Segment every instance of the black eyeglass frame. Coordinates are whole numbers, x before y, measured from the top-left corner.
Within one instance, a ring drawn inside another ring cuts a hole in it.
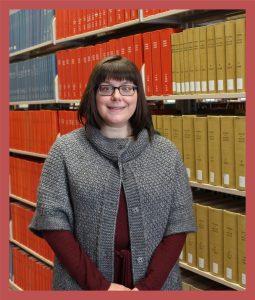
[[[118,89],[119,93],[123,96],[133,96],[138,87],[134,85],[126,84],[121,85],[118,87],[114,86],[110,84],[100,84],[97,89],[97,90],[99,94],[99,95],[104,96],[112,96],[115,92],[116,89]],[[122,87],[126,87],[124,86],[132,87],[133,93],[131,94],[122,94],[121,89]],[[101,87],[105,86],[113,88],[112,89],[112,93],[110,94],[104,94],[104,93],[100,91],[100,87],[103,86]]]

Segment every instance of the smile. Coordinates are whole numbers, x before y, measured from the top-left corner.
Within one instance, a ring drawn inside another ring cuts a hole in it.
[[[108,107],[108,109],[113,110],[122,110],[126,107]]]

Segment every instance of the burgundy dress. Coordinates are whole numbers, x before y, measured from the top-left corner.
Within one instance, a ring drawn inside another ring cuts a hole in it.
[[[76,281],[82,289],[95,290],[107,290],[111,283],[103,275],[82,248],[71,232],[66,230],[48,230],[43,232],[43,236],[51,247],[62,264]],[[155,250],[147,270],[146,276],[134,286],[140,290],[160,290],[164,283],[169,273],[179,256],[184,244],[186,237],[186,233],[177,233],[164,238]],[[122,187],[120,195],[115,237],[114,281],[127,287],[134,288],[132,274],[132,261],[130,249],[130,244],[127,209],[125,195]]]

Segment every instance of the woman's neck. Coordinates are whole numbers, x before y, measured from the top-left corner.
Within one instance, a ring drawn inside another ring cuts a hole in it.
[[[103,125],[100,130],[103,135],[104,136],[108,138],[128,138],[132,137],[132,129],[130,125],[128,123],[128,125],[121,127],[114,127],[106,125]]]

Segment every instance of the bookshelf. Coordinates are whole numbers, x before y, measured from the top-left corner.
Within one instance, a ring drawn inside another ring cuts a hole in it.
[[[33,59],[35,57],[55,53],[62,50],[71,50],[80,47],[88,46],[108,42],[109,40],[128,36],[130,31],[133,35],[137,33],[143,34],[146,30],[151,32],[156,29],[161,30],[173,25],[173,27],[184,29],[188,27],[199,26],[205,26],[210,23],[214,23],[230,19],[240,15],[244,14],[244,10],[193,10],[187,9],[166,11],[145,17],[142,9],[139,9],[137,19],[106,27],[62,38],[57,39],[57,32],[56,17],[54,16],[51,21],[52,39],[48,41],[14,52],[10,53],[10,64]],[[246,92],[231,92],[226,93],[195,94],[159,95],[146,96],[148,101],[157,101],[167,105],[168,100],[181,105],[185,102],[188,106],[192,102],[223,103],[246,104]],[[42,109],[48,106],[60,112],[63,107],[66,109],[77,108],[80,99],[60,99],[59,82],[58,72],[52,82],[54,90],[54,96],[49,99],[37,99],[14,101],[9,102],[10,110],[32,110],[36,105]],[[181,267],[199,275],[220,283],[235,290],[246,290],[241,286],[227,281],[221,278],[214,276],[208,272],[204,272],[181,261],[180,263]],[[243,191],[190,181],[190,185],[195,188],[214,191],[236,196],[245,197],[246,193]],[[42,262],[52,267],[52,263],[29,248],[10,238],[10,243],[21,249]],[[48,155],[16,149],[10,148],[10,155],[16,155],[24,157],[29,157],[45,159]],[[10,193],[10,199],[28,206],[36,207],[36,204],[28,200]],[[14,282],[10,280],[10,288],[17,290],[21,290]],[[142,75],[144,78],[144,63],[141,69]],[[62,104],[67,106],[61,106]]]

